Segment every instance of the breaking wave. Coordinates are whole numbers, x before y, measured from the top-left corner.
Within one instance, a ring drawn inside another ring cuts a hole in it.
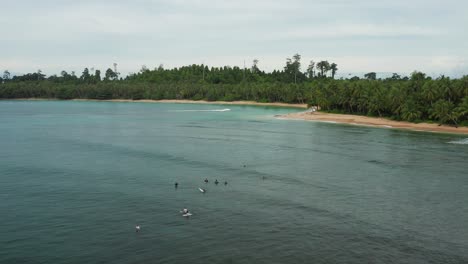
[[[171,110],[168,112],[222,112],[231,111],[231,109],[213,109],[209,110]]]
[[[464,139],[453,141],[448,142],[448,143],[455,144],[464,144],[464,145],[468,144],[468,138]]]

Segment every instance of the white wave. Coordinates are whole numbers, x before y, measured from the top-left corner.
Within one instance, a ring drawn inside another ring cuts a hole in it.
[[[453,141],[448,142],[448,143],[453,144],[459,144],[468,145],[468,138],[467,138],[465,139],[464,139]]]
[[[213,109],[209,110],[169,110],[169,112],[222,112],[231,111],[231,109]]]

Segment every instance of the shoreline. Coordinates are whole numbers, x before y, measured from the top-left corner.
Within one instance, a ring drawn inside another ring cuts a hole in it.
[[[64,100],[52,98],[51,99],[43,98],[15,98],[13,99],[0,99],[1,100],[34,101],[76,101],[107,102],[113,102],[146,103],[166,103],[189,104],[204,104],[227,105],[240,105],[263,106],[285,107],[296,108],[307,109],[307,104],[301,104],[275,103],[264,103],[252,101],[217,101],[195,100],[168,99],[156,100],[144,99],[140,100],[124,99],[112,99],[108,100],[88,99],[76,99]]]
[[[460,127],[456,128],[452,126],[442,125],[427,123],[414,123],[402,121],[396,121],[384,118],[376,117],[371,117],[348,114],[338,114],[318,112],[300,112],[296,113],[282,114],[274,116],[278,119],[310,121],[345,124],[352,125],[374,127],[378,128],[399,129],[423,132],[440,133],[446,133],[468,135],[468,127]],[[307,109],[307,104],[268,103],[263,103],[252,101],[217,101],[195,100],[184,100],[174,99],[152,100],[145,99],[141,100],[121,99],[102,100],[94,99],[74,99],[68,100],[40,98],[25,98],[5,99],[1,98],[0,101],[4,101],[8,100],[15,101],[77,101],[105,102],[152,103],[167,103],[190,104],[203,104],[226,105],[268,106]]]
[[[149,99],[136,100],[126,99],[97,100],[93,99],[71,99],[74,101],[102,101],[107,102],[131,102],[154,103],[165,103],[188,104],[204,104],[227,105],[243,105],[264,106],[287,107],[307,109],[307,104],[299,104],[277,103],[264,103],[252,101],[216,101],[196,100],[174,99],[151,100]]]
[[[293,113],[274,116],[279,119],[314,121],[321,122],[345,124],[361,126],[366,126],[380,128],[399,129],[424,132],[461,134],[466,135],[468,134],[468,127],[460,127],[456,128],[451,126],[426,123],[413,123],[402,121],[395,121],[384,118],[363,116],[347,114],[337,114],[318,112],[308,113],[310,112],[302,112],[298,113]]]

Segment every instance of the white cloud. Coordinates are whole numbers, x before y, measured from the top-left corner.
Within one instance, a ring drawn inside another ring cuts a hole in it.
[[[468,57],[468,38],[464,28],[468,21],[464,11],[468,6],[468,2],[448,0],[444,2],[417,0],[413,1],[393,0],[374,1],[370,0],[326,0],[253,1],[249,0],[229,1],[203,0],[138,0],[131,2],[121,0],[109,1],[90,1],[25,0],[6,2],[3,7],[0,23],[4,25],[0,41],[0,70],[9,69],[19,72],[30,72],[40,68],[47,73],[58,73],[62,68],[79,72],[85,67],[107,68],[117,61],[122,72],[136,71],[144,64],[154,67],[163,62],[168,67],[204,62],[213,65],[233,65],[242,66],[245,58],[248,66],[254,57],[260,59],[260,66],[269,71],[282,68],[286,57],[298,52],[306,58],[325,59],[337,62],[341,72],[388,71],[406,72],[418,69],[430,72],[464,71]]]
[[[327,25],[317,28],[304,28],[294,29],[288,32],[285,32],[285,37],[291,37],[297,39],[303,38],[304,39],[331,38],[374,37],[434,37],[442,34],[442,32],[433,28],[427,28],[418,26],[406,25],[389,25],[367,24],[336,24],[334,25]]]

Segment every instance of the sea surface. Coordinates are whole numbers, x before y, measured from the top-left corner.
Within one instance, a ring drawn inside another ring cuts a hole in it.
[[[274,119],[274,115],[299,110],[285,108],[223,105],[51,101],[0,101],[0,263],[307,263],[468,263],[468,140],[466,136],[417,132],[326,123]],[[183,217],[179,211],[186,207],[194,214],[189,218]],[[141,225],[141,232],[135,233],[135,225]],[[199,191],[199,186],[208,191],[204,194]]]

